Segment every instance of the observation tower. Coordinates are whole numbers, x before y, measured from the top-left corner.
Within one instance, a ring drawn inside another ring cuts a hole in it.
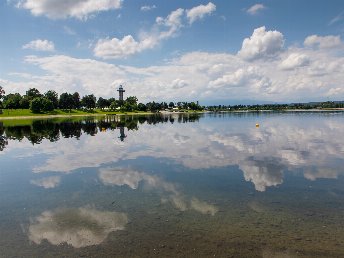
[[[123,97],[123,93],[126,91],[124,90],[122,85],[120,85],[118,90],[117,90],[119,93],[119,101],[123,101],[124,100]]]

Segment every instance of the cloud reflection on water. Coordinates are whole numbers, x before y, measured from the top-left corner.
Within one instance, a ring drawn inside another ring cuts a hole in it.
[[[275,186],[283,183],[283,170],[285,167],[275,158],[268,160],[269,159],[260,160],[256,160],[253,158],[249,158],[243,162],[238,166],[243,171],[245,180],[253,182],[257,191],[265,191],[266,187]]]
[[[45,211],[40,216],[36,217],[29,227],[29,239],[39,245],[44,239],[48,240],[50,244],[57,245],[66,243],[76,248],[79,248],[99,244],[105,240],[109,233],[119,230],[123,230],[128,222],[127,214],[117,212],[101,211],[92,208],[82,207],[84,208],[58,209],[51,211]]]
[[[30,183],[34,185],[42,187],[47,189],[50,188],[54,188],[60,184],[61,178],[62,177],[56,176],[50,176],[52,177],[48,177],[39,179],[31,180]]]
[[[209,123],[181,123],[152,125],[142,124],[137,131],[128,131],[125,142],[120,142],[117,137],[117,132],[109,131],[102,133],[98,133],[95,137],[81,136],[79,141],[63,138],[52,144],[46,141],[32,147],[32,152],[36,154],[47,154],[48,156],[43,163],[34,167],[33,172],[40,173],[50,171],[69,173],[76,169],[87,167],[99,167],[107,164],[125,160],[132,160],[142,157],[167,158],[190,169],[210,169],[215,167],[238,166],[243,172],[245,180],[253,183],[257,191],[265,191],[267,187],[277,186],[283,183],[283,175],[286,170],[296,170],[303,171],[305,179],[314,180],[321,178],[337,178],[342,172],[344,147],[344,138],[340,136],[344,130],[344,124],[341,119],[329,119],[325,116],[318,116],[308,119],[306,124],[301,118],[280,115],[268,120],[258,129],[252,126],[252,120],[243,118],[234,120],[213,118]],[[138,182],[144,180],[148,181],[148,177],[142,178],[142,174],[137,174],[135,180],[122,177],[122,183],[137,188]],[[20,147],[25,147],[25,141]],[[10,143],[8,148],[12,148]]]
[[[170,203],[177,209],[181,211],[192,210],[205,214],[215,215],[218,210],[215,206],[200,200],[195,197],[189,198],[182,193],[175,184],[166,181],[154,175],[149,175],[149,174],[132,170],[117,168],[100,168],[99,171],[99,177],[102,182],[106,185],[112,185],[121,186],[126,185],[135,190],[139,187],[139,183],[142,182],[144,185],[145,189],[157,191],[161,193],[162,197],[162,203]]]

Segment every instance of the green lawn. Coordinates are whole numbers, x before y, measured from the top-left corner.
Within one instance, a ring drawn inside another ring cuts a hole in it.
[[[83,119],[88,116],[100,115],[101,116],[107,114],[112,115],[116,114],[117,115],[124,115],[143,114],[141,115],[148,114],[152,114],[149,112],[140,112],[142,111],[134,112],[116,112],[104,111],[97,109],[91,112],[87,112],[79,110],[71,110],[71,112],[62,110],[55,110],[51,112],[41,113],[33,113],[28,109],[8,110],[4,109],[2,114],[0,114],[0,122],[3,126],[33,125],[32,124],[35,119],[35,115],[40,117],[36,119],[43,119],[42,117],[46,116],[46,118],[55,122],[71,121],[69,120],[77,121]],[[1,119],[1,118],[12,117],[15,119]],[[48,117],[48,116],[56,115],[58,117]],[[59,117],[59,115],[64,115],[67,117]]]

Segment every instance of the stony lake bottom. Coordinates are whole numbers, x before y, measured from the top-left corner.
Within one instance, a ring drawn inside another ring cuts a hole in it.
[[[0,257],[344,257],[344,112],[267,112],[262,113],[181,114],[136,116],[109,116],[104,118],[52,119],[25,121],[0,121]]]

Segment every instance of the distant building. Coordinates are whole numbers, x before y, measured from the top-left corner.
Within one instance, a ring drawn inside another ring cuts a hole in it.
[[[121,84],[118,90],[117,90],[119,93],[119,101],[123,101],[124,100],[123,97],[123,93],[126,91],[124,90],[122,85]]]

